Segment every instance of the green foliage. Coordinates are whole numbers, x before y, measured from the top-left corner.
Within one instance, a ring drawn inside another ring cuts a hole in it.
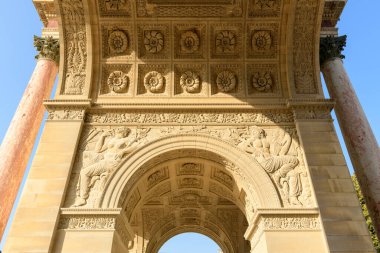
[[[380,253],[380,245],[378,237],[377,237],[375,229],[372,223],[372,221],[368,211],[367,207],[365,203],[365,200],[362,194],[359,184],[355,175],[353,175],[352,178],[353,184],[360,202],[363,214],[365,218],[373,243],[377,253]]]

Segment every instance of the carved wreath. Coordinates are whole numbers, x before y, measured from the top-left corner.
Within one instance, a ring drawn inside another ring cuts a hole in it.
[[[193,93],[198,91],[200,86],[200,81],[199,76],[195,73],[191,71],[186,71],[185,73],[181,75],[180,80],[180,84],[183,89],[190,93]]]
[[[187,31],[181,34],[180,43],[181,51],[182,51],[186,53],[192,53],[198,50],[200,45],[200,42],[199,37],[195,32],[191,31]]]
[[[120,30],[115,30],[110,33],[108,40],[108,44],[111,52],[114,53],[122,53],[126,51],[129,43],[127,35],[122,31]]]
[[[252,80],[252,86],[257,90],[263,92],[271,91],[273,83],[272,78],[270,74],[270,72],[267,72],[261,73],[258,72],[254,74]]]
[[[153,53],[157,53],[161,51],[163,49],[164,45],[164,37],[162,33],[159,31],[154,30],[150,31],[146,31],[144,37],[144,42],[145,48],[148,52]]]
[[[144,85],[146,89],[153,93],[157,93],[161,91],[164,85],[164,79],[161,73],[160,73],[156,71],[152,71],[148,73],[147,73],[144,78]]]
[[[272,44],[272,39],[271,35],[269,31],[258,31],[254,33],[252,37],[252,48],[262,51],[269,50]]]
[[[236,86],[237,81],[235,75],[235,74],[230,71],[222,71],[217,75],[216,82],[218,89],[223,92],[229,92],[233,90]]]
[[[107,84],[112,91],[116,93],[121,93],[125,91],[126,91],[127,88],[129,83],[129,79],[126,73],[124,73],[121,71],[113,71],[109,76],[107,80]]]
[[[218,51],[225,52],[233,52],[235,48],[236,44],[236,37],[234,33],[231,31],[225,30],[219,32],[216,37],[216,47]]]

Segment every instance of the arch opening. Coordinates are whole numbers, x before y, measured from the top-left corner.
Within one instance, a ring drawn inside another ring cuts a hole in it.
[[[121,206],[135,236],[134,250],[152,253],[157,253],[165,242],[176,235],[188,232],[203,234],[216,242],[224,253],[238,253],[249,252],[250,247],[249,242],[245,240],[244,235],[248,227],[247,213],[253,214],[255,206],[251,196],[245,192],[241,179],[227,169],[220,156],[207,152],[191,149],[182,149],[179,156],[178,151],[167,152],[159,159],[150,161],[139,169],[146,171],[139,175],[139,179],[135,183],[130,182],[128,190]]]
[[[202,234],[191,232],[183,233],[174,236],[168,240],[159,248],[158,253],[173,253],[178,252],[187,253],[198,252],[203,253],[201,252],[218,253],[224,253],[221,248],[221,246],[209,237]]]

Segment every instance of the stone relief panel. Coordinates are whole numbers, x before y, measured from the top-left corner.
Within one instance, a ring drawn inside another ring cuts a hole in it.
[[[296,91],[297,94],[314,94],[318,93],[317,86],[317,79],[315,73],[316,68],[315,63],[315,58],[314,49],[316,44],[315,39],[315,27],[316,17],[318,14],[318,1],[310,0],[298,0],[296,6],[295,21],[293,33],[293,53],[294,79]]]
[[[100,95],[125,96],[133,96],[134,78],[134,66],[131,64],[103,64],[102,69],[102,76],[100,90]]]
[[[227,1],[207,1],[209,2],[201,1],[192,1],[190,5],[189,2],[180,0],[176,1],[168,0],[170,1],[142,0],[136,0],[136,12],[138,18],[143,17],[202,17],[241,17],[243,12],[243,0]]]
[[[211,84],[211,95],[216,96],[226,96],[230,95],[239,96],[244,96],[244,90],[243,86],[244,82],[244,70],[243,72],[244,67],[240,64],[211,64],[210,68]]]
[[[250,96],[280,96],[281,92],[281,86],[279,82],[278,69],[277,64],[247,64],[247,91]]]
[[[224,58],[222,59],[230,58],[237,59],[242,58],[243,52],[243,27],[241,23],[215,23],[210,25],[210,48],[211,58]]]
[[[161,96],[168,96],[171,91],[170,87],[171,79],[171,68],[169,64],[138,64],[138,82],[137,93],[138,95]]]
[[[133,29],[131,25],[121,24],[114,24],[112,25],[107,25],[101,27],[103,51],[103,58],[115,57],[120,58],[130,59],[134,59],[135,55]]]
[[[170,37],[171,32],[169,23],[158,24],[146,24],[138,25],[138,57],[141,59],[171,59],[171,35]]]
[[[174,64],[174,94],[184,96],[192,96],[196,95],[201,96],[208,96],[207,64]]]
[[[191,133],[213,136],[239,148],[244,152],[246,152],[261,165],[276,186],[285,206],[303,206],[308,207],[313,206],[309,181],[302,151],[295,128],[290,126],[285,126],[281,128],[270,126],[264,128],[253,125],[247,126],[247,122],[255,121],[254,113],[245,115],[252,121],[245,121],[241,114],[231,114],[230,121],[224,121],[227,125],[212,125],[212,122],[222,122],[226,115],[218,116],[211,114],[196,114],[197,116],[188,115],[192,120],[190,125],[183,125],[187,118],[176,113],[174,118],[170,119],[170,113],[166,116],[154,113],[151,117],[145,118],[149,115],[137,115],[132,119],[127,115],[121,116],[123,120],[118,117],[108,118],[106,124],[138,123],[132,127],[110,127],[106,125],[88,126],[82,138],[71,181],[71,186],[65,206],[93,206],[102,192],[109,177],[129,154],[142,145],[158,139],[164,136]],[[178,166],[176,173],[181,173],[181,180],[177,182],[180,188],[182,185],[198,187],[203,187],[203,183],[192,175],[198,175],[203,173],[202,168],[190,164]],[[216,170],[212,173],[212,179],[232,190],[233,180],[231,176]],[[147,178],[148,188],[152,188],[156,183],[168,177],[164,167],[162,171],[158,171]],[[104,121],[99,118],[89,115],[86,121],[104,125]],[[263,115],[259,114],[256,117],[256,122],[271,122],[263,119]],[[206,125],[192,125],[198,120],[205,120]],[[231,166],[231,173],[239,175],[238,169]],[[154,122],[162,125],[152,125],[144,128],[143,123],[151,124]],[[287,122],[287,118],[277,118],[277,122]],[[175,122],[179,125],[167,126],[161,124]],[[231,123],[236,124],[239,122],[244,125],[231,127]],[[215,191],[222,192],[215,187]],[[220,196],[227,196],[225,192]]]
[[[279,23],[275,22],[267,23],[247,23],[247,57],[250,58],[272,59],[276,59],[278,57],[279,47],[278,49],[280,35],[279,32]]]
[[[189,23],[185,24],[174,24],[174,59],[206,59],[207,54],[206,33],[206,24],[198,23],[193,24]]]
[[[294,122],[293,114],[291,112],[283,110],[274,111],[250,112],[243,112],[237,113],[233,112],[217,113],[206,113],[202,112],[198,113],[192,113],[184,111],[179,111],[175,113],[163,113],[158,111],[138,113],[116,113],[111,112],[97,113],[87,113],[85,119],[85,123],[108,124],[136,124],[140,125],[145,124],[147,125],[152,124],[171,124],[176,125],[203,124],[197,128],[202,129],[203,125],[210,124],[227,124],[231,125],[244,124],[276,124],[285,123],[289,124]],[[168,133],[172,132],[171,127],[168,127],[167,132]]]
[[[131,17],[132,15],[132,5],[130,0],[100,0],[99,3],[99,12],[101,17]]]
[[[81,141],[76,160],[76,166],[71,177],[71,184],[70,189],[71,193],[67,199],[67,205],[75,207],[88,205],[93,206],[93,202],[88,203],[89,198],[93,200],[98,194],[102,192],[109,177],[118,167],[126,156],[135,150],[141,145],[150,129],[134,129],[133,131],[127,127],[117,127],[115,128],[90,128],[85,131]]]
[[[203,164],[199,163],[193,163],[187,162],[189,163],[177,164],[176,166],[176,170],[177,176],[188,175],[192,175],[203,176],[204,172],[204,168]]]
[[[155,171],[147,177],[147,188],[148,190],[152,188],[161,182],[169,178],[168,168],[166,166]]]
[[[65,52],[64,71],[62,86],[60,93],[64,95],[79,95],[83,94],[83,89],[85,85],[87,57],[87,45],[84,8],[82,0],[61,0],[59,3],[60,11],[62,18],[63,27],[64,47]]]
[[[248,17],[256,18],[260,17],[271,18],[279,18],[281,14],[281,7],[282,5],[281,0],[249,0],[248,7]]]

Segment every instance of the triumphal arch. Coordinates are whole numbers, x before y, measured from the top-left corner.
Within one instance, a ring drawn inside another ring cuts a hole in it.
[[[54,99],[43,101],[48,114],[40,142],[3,252],[111,252],[156,253],[168,239],[182,232],[197,232],[212,238],[225,253],[274,253],[373,252],[373,248],[332,122],[331,112],[337,100],[325,99],[320,78],[321,64],[332,93],[344,68],[340,70],[344,37],[326,37],[320,53],[320,37],[337,36],[336,23],[345,4],[342,0],[98,0],[35,0],[35,5],[45,25],[42,39],[36,38],[35,43],[40,53],[38,62],[45,71],[46,83],[52,83],[59,64],[59,79]]]

